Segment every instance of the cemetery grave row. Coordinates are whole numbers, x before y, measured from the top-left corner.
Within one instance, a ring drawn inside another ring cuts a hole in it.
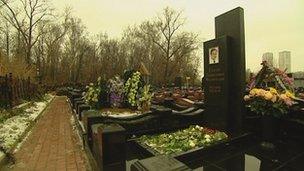
[[[191,132],[192,128],[197,129],[202,129],[208,132],[197,130],[199,132],[193,132],[194,135],[206,137],[206,141],[201,141],[200,143],[198,139],[194,139],[192,143],[188,145],[188,137],[184,138],[187,148],[177,148],[180,150],[185,149],[175,156],[181,158],[186,157],[189,162],[193,156],[188,156],[188,150],[194,148],[199,148],[200,153],[204,151],[214,144],[218,146],[224,146],[227,136],[224,132],[220,132],[202,127],[197,125],[204,125],[204,110],[198,106],[190,107],[184,110],[178,111],[164,106],[156,105],[152,105],[149,111],[134,115],[128,116],[129,115],[120,116],[103,114],[103,110],[89,110],[93,108],[86,104],[80,92],[75,91],[71,91],[70,98],[71,105],[79,122],[79,127],[83,136],[83,140],[84,144],[89,150],[96,162],[99,168],[103,168],[106,170],[116,169],[121,170],[125,170],[125,162],[132,159],[134,154],[137,158],[145,158],[157,155],[153,146],[147,147],[147,143],[144,143],[143,140],[146,135],[155,135],[163,133],[167,133],[171,137],[169,134],[180,130],[184,130],[186,135],[188,134],[187,130]],[[121,161],[112,167],[111,164],[115,163],[115,160]],[[171,143],[177,140],[174,140],[167,143]]]
[[[134,159],[143,159],[135,162],[132,166],[137,168],[150,162],[167,160],[174,163],[175,166],[195,168],[200,162],[195,161],[197,156],[207,156],[217,151],[224,151],[232,146],[242,146],[242,149],[246,149],[244,143],[250,142],[249,144],[257,141],[255,135],[261,135],[260,117],[254,113],[247,107],[247,116],[244,121],[247,131],[242,134],[231,134],[227,131],[228,137],[218,143],[211,142],[206,146],[200,148],[198,140],[186,139],[190,143],[179,146],[171,143],[171,147],[162,150],[167,151],[180,152],[161,160],[158,158],[161,145],[157,144],[165,138],[171,137],[182,130],[185,130],[186,134],[192,136],[189,132],[189,127],[203,129],[200,127],[209,124],[205,117],[205,107],[196,102],[193,106],[183,109],[177,108],[176,101],[172,99],[156,102],[152,104],[149,111],[134,113],[130,110],[125,111],[118,108],[108,111],[109,107],[96,110],[92,110],[94,107],[87,104],[81,90],[70,89],[69,97],[71,105],[74,110],[83,139],[84,145],[87,147],[88,151],[96,163],[97,167],[107,170],[115,169],[120,170],[125,170],[126,164]],[[304,130],[302,125],[293,120],[297,117],[293,117],[287,120],[282,120],[279,136],[296,136],[299,138],[299,132]],[[289,116],[303,116],[301,111],[294,111]],[[211,140],[212,135],[208,135],[207,138],[199,139],[206,142]],[[116,115],[115,112],[121,112],[125,114]],[[165,94],[169,94],[170,90],[166,89]],[[188,150],[191,145],[196,148]],[[170,92],[181,91],[176,89]],[[186,149],[182,152],[180,149]],[[165,92],[161,90],[158,92]],[[208,128],[202,128],[208,130]]]
[[[185,117],[181,118],[175,127],[169,122],[175,122],[172,113],[169,115],[166,121],[161,121],[166,118],[166,113],[160,113],[153,117],[152,115],[144,114],[140,118],[140,116],[128,118],[113,118],[109,116],[101,116],[99,111],[80,111],[86,108],[89,109],[90,107],[77,101],[76,94],[72,93],[74,98],[74,109],[78,108],[77,116],[82,113],[83,121],[79,121],[81,129],[83,131],[84,145],[89,149],[88,151],[93,157],[99,167],[110,170],[118,166],[108,166],[114,163],[121,166],[115,170],[125,170],[126,165],[124,161],[132,161],[133,158],[140,159],[141,163],[135,162],[131,167],[141,167],[143,164],[152,163],[156,161],[161,162],[167,161],[172,162],[174,166],[187,167],[195,167],[198,165],[193,161],[197,160],[196,156],[207,156],[211,154],[221,152],[228,148],[229,150],[234,143],[239,149],[241,145],[242,150],[246,148],[243,142],[256,142],[257,140],[250,133],[242,136],[229,139],[227,146],[227,140],[215,146],[209,146],[209,148],[199,148],[175,155],[173,159],[171,157],[163,159],[159,159],[157,154],[154,149],[148,148],[147,145],[139,142],[141,135],[153,135],[161,133],[168,133],[173,132],[187,128],[186,124],[189,125],[197,124],[204,125],[204,123],[187,122]],[[293,133],[288,135],[299,136],[299,132],[303,131],[303,126],[296,125],[289,121],[284,121],[281,127],[285,130],[284,128],[292,128],[290,129],[286,129]],[[257,118],[248,118],[248,125],[255,126],[255,128],[259,128],[259,123]],[[237,165],[240,160],[236,160],[233,164]],[[161,128],[161,123],[168,128]],[[285,136],[286,132],[281,132],[280,134]],[[203,115],[201,118],[196,118],[204,121]],[[153,161],[149,161],[151,158],[156,157]],[[189,112],[194,109],[188,109]],[[180,164],[181,160],[184,164]],[[80,92],[79,97],[82,97]],[[122,162],[117,163],[117,160]],[[135,137],[132,135],[138,135]]]
[[[243,10],[239,7],[215,18],[216,39],[204,43],[204,54],[205,76],[204,91],[198,88],[184,90],[179,88],[154,90],[154,94],[150,86],[141,81],[140,72],[129,72],[123,81],[117,77],[106,82],[99,79],[96,84],[91,84],[83,90],[69,89],[68,96],[85,147],[89,156],[91,156],[93,165],[99,170],[191,170],[195,169],[214,170],[244,170],[248,163],[245,158],[250,157],[260,161],[261,165],[255,167],[270,170],[282,167],[292,163],[288,158],[299,153],[304,156],[304,148],[299,144],[303,143],[304,139],[301,135],[304,131],[304,113],[301,99],[296,99],[289,88],[281,89],[285,81],[267,65],[264,64],[260,75],[259,73],[253,86],[248,91],[249,95],[245,95],[245,52]],[[273,113],[285,115],[279,119],[271,117],[271,122],[267,122],[264,116],[272,116]],[[213,49],[219,51],[218,56],[209,56]],[[273,121],[278,121],[278,127],[274,126]],[[283,153],[284,157],[278,156],[278,152]],[[288,138],[288,143],[281,141]],[[269,156],[269,151],[276,155]],[[274,88],[268,88],[272,83]],[[266,115],[263,111],[270,111]],[[272,81],[269,76],[274,76]],[[256,110],[255,103],[257,108],[262,110]],[[287,145],[288,150],[284,150]]]

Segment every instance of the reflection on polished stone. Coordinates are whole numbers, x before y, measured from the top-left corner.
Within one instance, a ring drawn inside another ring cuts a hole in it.
[[[247,144],[241,144],[240,146],[230,147],[226,149],[222,150],[216,151],[210,155],[202,156],[202,160],[201,165],[203,165],[204,171],[220,170],[237,171],[258,171],[281,170],[292,170],[298,171],[303,170],[304,166],[304,148],[301,144],[304,142],[290,141],[281,141],[273,143],[276,148],[272,150],[266,149],[260,146],[260,143],[258,142]],[[248,148],[242,148],[246,146]],[[194,164],[198,166],[198,163]]]

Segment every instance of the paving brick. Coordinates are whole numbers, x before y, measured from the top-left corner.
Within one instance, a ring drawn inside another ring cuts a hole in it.
[[[86,159],[84,152],[79,145],[80,144],[79,140],[73,131],[70,121],[72,114],[69,106],[66,100],[66,97],[56,97],[53,101],[45,111],[41,117],[32,130],[31,133],[21,147],[15,154],[16,160],[16,164],[9,170],[55,170],[59,171],[64,170],[88,170],[88,162]]]

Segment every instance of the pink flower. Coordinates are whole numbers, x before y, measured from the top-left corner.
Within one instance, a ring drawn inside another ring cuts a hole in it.
[[[288,98],[284,100],[284,103],[288,106],[292,106],[293,105],[293,101],[289,98]]]

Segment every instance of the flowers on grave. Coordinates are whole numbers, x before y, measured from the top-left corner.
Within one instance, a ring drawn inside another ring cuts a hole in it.
[[[148,111],[150,109],[152,97],[155,95],[150,91],[150,85],[146,85],[142,88],[141,89],[141,93],[140,97],[138,101],[138,109],[144,111]]]
[[[184,152],[192,149],[202,147],[206,147],[218,143],[227,139],[228,135],[225,133],[217,130],[213,130],[196,125],[197,126],[191,125],[189,128],[175,132],[171,133],[166,133],[158,135],[144,135],[139,138],[140,143],[151,148],[159,154],[170,154]]]
[[[250,90],[249,94],[244,96],[244,100],[248,103],[251,110],[252,111],[258,114],[265,115],[271,115],[276,117],[280,117],[285,114],[289,112],[288,111],[295,102],[293,99],[295,98],[294,94],[288,90],[284,91],[285,92],[280,92],[276,89],[272,87],[266,89],[258,88],[254,88]]]
[[[87,91],[84,94],[84,96],[85,102],[95,108],[96,108],[99,101],[101,90],[101,86],[100,88],[101,82],[101,78],[99,77],[96,84],[92,83],[91,83],[87,86],[86,87]]]
[[[293,82],[291,78],[289,78],[285,72],[268,64],[265,60],[262,64],[262,69],[258,73],[254,79],[249,84],[248,90],[248,94],[244,96],[244,99],[247,103],[250,108],[250,110],[258,114],[265,115],[271,115],[276,117],[280,117],[287,113],[295,103],[295,96],[293,92]]]
[[[113,79],[109,79],[108,83],[109,93],[109,97],[110,103],[112,107],[121,107],[123,101],[124,89],[124,85],[123,81],[119,76],[115,76]]]
[[[137,71],[132,74],[132,75],[126,82],[124,86],[125,96],[126,94],[126,100],[128,104],[132,107],[136,107],[137,103],[137,98],[139,95],[138,91],[140,87],[139,86],[141,74]]]
[[[247,86],[247,90],[251,91],[250,90],[256,87],[264,88],[271,87],[275,87],[279,90],[281,91],[284,90],[288,90],[293,91],[293,78],[288,77],[288,76],[285,71],[280,70],[280,69],[268,64],[266,61],[264,61],[260,64],[262,65],[262,69],[258,72],[256,76],[251,79]]]
[[[128,71],[123,77],[128,79],[125,81],[118,76],[115,77],[107,81],[103,81],[99,77],[96,84],[91,83],[86,87],[87,91],[83,95],[87,104],[91,105],[94,109],[95,108],[103,106],[105,107],[109,106],[116,108],[125,106],[130,107],[133,109],[138,109],[146,111],[150,108],[151,102],[153,95],[151,92],[150,85],[144,86],[144,82],[139,71]]]

